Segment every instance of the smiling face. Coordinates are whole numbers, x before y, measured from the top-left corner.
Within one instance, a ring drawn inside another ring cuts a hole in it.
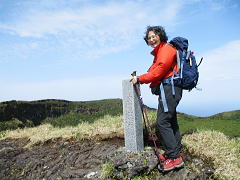
[[[153,48],[154,48],[160,44],[161,43],[160,38],[158,35],[153,32],[155,31],[149,31],[147,38],[148,45],[152,47]]]

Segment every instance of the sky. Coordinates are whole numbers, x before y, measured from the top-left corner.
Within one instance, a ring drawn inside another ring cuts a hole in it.
[[[198,86],[201,90],[194,89],[190,92],[184,91],[182,99],[177,110],[184,113],[200,116],[209,116],[217,113],[234,110],[240,110],[240,70],[240,1],[234,0],[110,0],[0,0],[0,102],[12,100],[24,100],[28,101],[44,99],[61,99],[73,101],[85,101],[115,98],[122,98],[122,81],[131,78],[131,73],[136,70],[138,75],[146,73],[154,57],[149,53],[153,50],[143,40],[144,33],[148,25],[160,25],[164,27],[170,40],[178,35],[189,39],[189,49],[194,51],[198,62],[202,56],[203,61],[199,68],[199,79]],[[151,94],[148,84],[141,85],[142,97],[145,104],[157,109],[158,97]]]

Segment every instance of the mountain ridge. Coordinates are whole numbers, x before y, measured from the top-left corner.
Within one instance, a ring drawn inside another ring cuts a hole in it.
[[[37,126],[44,122],[49,123],[55,126],[59,126],[63,127],[67,125],[74,126],[81,122],[85,122],[87,121],[92,122],[97,119],[106,115],[111,115],[113,116],[122,114],[122,99],[118,98],[114,99],[108,99],[85,101],[71,101],[59,99],[46,99],[30,101],[18,101],[14,100],[2,102],[0,104],[0,122],[1,126],[0,131],[3,130]],[[178,112],[179,118],[191,121],[198,119],[205,119],[209,118],[215,120],[219,119],[224,120],[240,120],[240,110],[234,110],[236,111],[231,111],[219,113],[211,116],[205,117],[200,117],[180,112]],[[66,120],[70,114],[76,118],[71,122],[65,122],[65,118]],[[156,109],[146,106],[149,111],[156,111]],[[57,118],[57,121],[52,119]]]

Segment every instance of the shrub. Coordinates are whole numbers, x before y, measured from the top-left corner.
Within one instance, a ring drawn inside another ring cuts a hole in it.
[[[111,162],[104,164],[103,165],[101,173],[101,179],[106,180],[104,179],[108,179],[112,177],[113,177],[115,170],[113,167]]]
[[[24,125],[21,121],[16,118],[12,118],[10,121],[6,121],[0,122],[0,131],[11,130],[16,129],[20,127],[24,127]]]

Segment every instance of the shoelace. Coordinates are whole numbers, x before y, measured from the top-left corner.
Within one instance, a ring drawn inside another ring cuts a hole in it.
[[[168,164],[173,160],[169,159],[165,161],[164,164]]]

